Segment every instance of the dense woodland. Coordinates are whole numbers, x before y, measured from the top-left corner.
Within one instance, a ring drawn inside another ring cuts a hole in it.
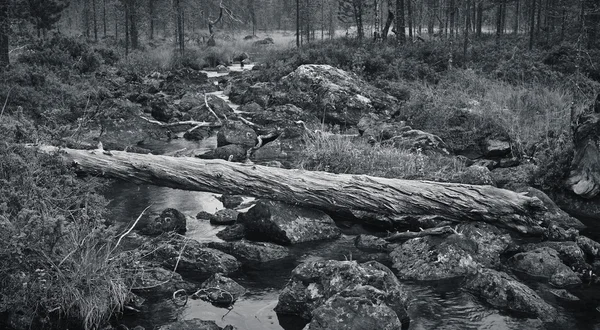
[[[130,235],[140,219],[120,219],[121,227],[109,220],[109,201],[101,194],[110,182],[94,175],[82,175],[52,151],[57,147],[92,149],[98,155],[88,158],[106,160],[101,167],[132,152],[151,163],[154,157],[143,141],[197,140],[214,137],[223,126],[248,125],[244,132],[253,137],[235,156],[228,153],[212,157],[235,162],[259,161],[250,154],[283,138],[282,145],[297,148],[281,167],[330,173],[321,173],[329,184],[341,173],[481,186],[467,190],[508,197],[474,211],[468,204],[444,213],[476,221],[481,218],[493,224],[497,217],[479,217],[497,205],[512,204],[504,212],[527,219],[529,207],[540,202],[522,194],[532,187],[548,193],[557,203],[598,216],[598,117],[600,100],[594,101],[600,89],[600,0],[0,0],[0,329],[98,329],[110,323],[119,329],[125,307],[138,311],[135,301],[146,289],[161,287],[169,300],[186,284],[176,270],[185,247],[200,249],[172,232],[152,239]],[[562,244],[566,240],[586,258],[577,267],[579,277],[596,289],[600,271],[600,245],[569,227],[577,222],[553,205],[554,218],[573,220],[556,229],[545,213],[523,227],[520,222],[503,228],[517,229],[518,235],[543,232],[545,243]],[[345,102],[360,93],[383,102],[370,136],[358,128],[359,117],[349,124],[327,102]],[[331,100],[316,95],[310,82],[289,82],[306,65],[323,65],[321,75],[334,73],[355,90]],[[428,228],[439,214],[402,229],[396,240],[434,235],[453,235],[453,245],[468,235],[447,226]],[[578,164],[587,171],[591,188],[577,196],[565,182]],[[505,146],[501,157],[486,160],[482,148],[490,139]],[[178,181],[176,173],[167,179],[140,172],[138,176],[162,182],[165,186],[190,188]],[[286,169],[260,168],[278,184],[285,181]],[[243,111],[236,113],[210,92],[224,92]],[[178,264],[158,267],[155,251],[168,250],[167,257]],[[208,75],[235,63],[242,71],[208,79]],[[534,312],[534,318],[553,318],[556,314],[544,304]],[[377,225],[391,220],[368,212],[361,215]],[[245,186],[236,183],[208,191],[234,190]],[[415,219],[401,216],[392,220],[404,224]],[[500,235],[493,229],[489,239],[498,244]],[[330,196],[319,198],[331,212]],[[70,151],[84,160],[89,151]],[[507,310],[521,313],[521,307],[505,306]],[[49,145],[43,153],[31,145]],[[115,170],[116,177],[136,176]],[[483,243],[470,238],[463,246]],[[217,167],[230,168],[229,163],[217,161]],[[244,191],[263,192],[251,185]],[[594,314],[597,305],[585,302]],[[408,145],[392,138],[408,138]],[[255,64],[254,69],[244,69],[243,64]],[[265,195],[275,184],[265,184]]]
[[[600,2],[592,0],[571,1],[563,0],[395,0],[281,0],[237,0],[223,1],[201,0],[196,1],[132,0],[80,0],[76,1],[62,0],[43,1],[27,0],[3,0],[0,6],[2,25],[0,33],[0,61],[5,64],[12,44],[16,48],[32,37],[47,37],[49,30],[84,36],[89,41],[111,38],[124,41],[125,47],[139,48],[141,38],[147,40],[166,38],[185,41],[180,46],[191,40],[197,41],[210,39],[215,23],[221,23],[219,28],[231,31],[251,28],[253,34],[258,30],[296,30],[297,45],[314,40],[333,37],[337,30],[352,30],[358,39],[369,38],[386,38],[391,33],[399,35],[398,42],[412,41],[428,37],[462,39],[466,48],[469,40],[487,34],[494,34],[499,38],[508,34],[528,34],[530,48],[539,43],[546,44],[575,39],[587,48],[595,47],[600,14]]]

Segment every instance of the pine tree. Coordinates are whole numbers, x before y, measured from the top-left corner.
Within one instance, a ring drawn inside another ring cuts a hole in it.
[[[69,0],[27,0],[27,4],[29,5],[29,17],[37,31],[38,37],[42,35],[46,36],[47,31],[53,28],[55,24],[59,21],[63,10],[69,6]]]

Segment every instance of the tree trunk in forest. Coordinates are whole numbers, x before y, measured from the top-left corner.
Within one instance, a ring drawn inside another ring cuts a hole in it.
[[[482,31],[483,15],[483,4],[481,0],[478,2],[477,11],[477,36],[479,39],[482,35]]]
[[[244,195],[270,199],[297,205],[333,211],[348,210],[360,210],[390,216],[425,215],[437,215],[452,221],[485,221],[524,233],[541,234],[541,218],[546,209],[539,199],[496,187],[381,178],[363,175],[337,174],[322,172],[284,169],[248,164],[233,163],[222,160],[202,160],[197,158],[161,156],[114,151],[61,149],[59,154],[67,164],[72,164],[79,170],[87,173],[141,183],[145,183],[179,189]],[[60,149],[51,146],[37,146],[41,152],[54,153]]]
[[[449,9],[448,7],[449,15],[449,32],[451,37],[455,36],[454,35],[455,27],[455,0],[450,0],[449,3]]]
[[[469,13],[470,13],[471,0],[466,0],[465,3],[465,21],[464,34],[463,55],[466,63],[467,61],[467,55],[469,39],[469,33],[471,22],[471,17]]]
[[[96,0],[91,0],[92,2],[93,23],[94,29],[94,38],[95,42],[98,42],[98,34],[97,19]]]
[[[157,0],[150,0],[148,1],[148,5],[150,24],[150,32],[149,39],[152,40],[154,39],[155,21],[155,1]]]
[[[137,5],[136,0],[127,0],[130,2],[129,15],[129,27],[130,31],[129,36],[130,36],[131,48],[134,49],[138,49],[139,47],[139,41],[137,25]]]
[[[571,167],[571,171],[566,185],[576,194],[585,198],[592,198],[596,196],[600,193],[600,93],[596,99],[594,104],[586,111],[577,116],[572,115],[572,124],[575,155]]]
[[[531,0],[530,17],[530,32],[529,45],[529,49],[532,50],[535,39],[535,21],[536,5],[536,1],[538,0]]]
[[[9,29],[8,0],[0,0],[0,71],[9,64]]]
[[[586,4],[585,28],[587,35],[587,48],[591,49],[595,47],[597,42],[597,35],[598,25],[600,21],[600,0],[584,0]]]
[[[296,44],[299,49],[300,47],[300,0],[296,0]]]
[[[106,8],[106,0],[103,0],[103,35],[105,39],[107,35],[107,25]]]
[[[388,11],[388,15],[385,26],[382,32],[382,39],[385,40],[386,40],[389,32],[390,27],[394,20],[394,14],[392,10],[391,9]]]
[[[520,0],[516,0],[515,5],[515,17],[513,29],[513,34],[516,35],[518,34],[519,26],[520,7]]]
[[[395,14],[396,22],[395,27],[398,40],[399,43],[404,43],[406,39],[405,27],[404,4],[404,0],[396,0],[396,16]]]
[[[407,15],[408,27],[409,41],[413,42],[413,15],[412,4],[412,0],[407,0]]]
[[[129,7],[126,3],[125,8],[125,45],[126,55],[127,57],[129,53],[130,43],[130,39],[129,20]]]

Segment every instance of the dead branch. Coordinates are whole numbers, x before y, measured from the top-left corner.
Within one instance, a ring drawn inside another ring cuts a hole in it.
[[[165,123],[155,120],[150,119],[143,116],[140,116],[140,118],[150,123],[155,124],[162,127],[173,127],[187,125],[191,125],[196,127],[193,129],[200,127],[221,127],[223,123],[219,122],[219,123],[199,121],[190,120],[188,121],[181,121],[169,123]]]

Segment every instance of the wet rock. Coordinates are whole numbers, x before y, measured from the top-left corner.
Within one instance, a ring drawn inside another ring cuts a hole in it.
[[[195,277],[208,277],[216,273],[229,274],[239,269],[240,264],[235,257],[219,250],[205,247],[197,241],[180,237],[173,236],[168,239],[159,241],[149,246],[148,250],[152,251],[152,259],[160,263],[164,267],[168,269],[173,269],[177,263],[177,272],[184,274],[191,274]]]
[[[549,241],[545,242],[526,244],[522,246],[523,251],[527,252],[535,250],[539,248],[545,247],[550,248],[558,252],[560,258],[564,264],[568,266],[572,269],[579,271],[584,270],[589,270],[591,267],[586,262],[584,253],[579,247],[576,242],[562,242]]]
[[[534,317],[537,317],[546,322],[552,322],[556,321],[557,312],[553,307],[546,302],[534,291],[525,285],[519,282],[505,273],[489,269],[483,269],[476,273],[474,277],[468,280],[465,285],[465,289],[477,296],[496,308],[507,311],[529,314]]]
[[[238,195],[232,195],[224,194],[217,198],[217,199],[222,202],[223,206],[224,207],[228,209],[232,209],[240,205],[243,201],[243,197]]]
[[[166,325],[162,326],[157,330],[224,330],[217,325],[214,321],[206,321],[198,319],[192,319],[188,320],[179,321]]]
[[[555,241],[575,241],[579,235],[579,231],[573,228],[565,229],[555,224],[550,224],[546,229],[543,235],[546,240]]]
[[[520,164],[520,160],[517,158],[515,157],[511,157],[513,158],[504,158],[499,161],[499,167],[506,168],[518,166]]]
[[[362,234],[355,237],[354,244],[359,250],[369,252],[387,252],[389,243],[385,240],[375,236]]]
[[[245,230],[245,226],[241,224],[236,224],[229,226],[224,229],[220,231],[216,234],[217,237],[223,240],[228,241],[240,240],[245,237],[246,233]]]
[[[542,247],[534,250],[517,254],[510,258],[508,262],[512,269],[535,278],[541,278],[549,281],[553,285],[557,287],[563,287],[573,285],[581,284],[581,280],[576,273],[563,263],[557,251],[547,247]]]
[[[597,259],[600,259],[600,243],[597,242],[585,236],[581,236],[577,237],[577,244],[585,254],[589,257]]]
[[[335,238],[339,237],[341,233],[331,218],[323,212],[318,210],[294,206],[279,202],[267,200],[259,200],[248,212],[240,214],[239,221],[245,225],[248,238],[257,240],[268,241],[284,244],[289,244]]]
[[[255,146],[256,142],[256,134],[254,130],[248,126],[240,122],[236,121],[227,121],[219,131],[217,135],[217,146],[220,147],[232,144],[241,146],[247,149]]]
[[[240,145],[234,144],[229,144],[215,149],[202,155],[198,155],[197,157],[203,159],[219,159],[231,161],[236,162],[241,162],[245,160],[246,156],[247,148]]]
[[[550,289],[547,291],[559,299],[563,301],[576,302],[581,300],[576,296],[564,289]]]
[[[490,139],[485,142],[485,148],[484,157],[503,157],[509,155],[511,151],[510,141],[506,140]]]
[[[413,151],[427,151],[436,152],[444,154],[448,154],[448,148],[442,139],[436,135],[419,130],[413,129],[402,131],[399,135],[398,135],[384,142],[384,144],[392,145],[396,148]]]
[[[253,102],[257,104],[262,107],[267,107],[269,104],[273,93],[275,89],[275,84],[268,82],[260,82],[253,85],[249,86],[243,83],[234,82],[229,93],[229,97],[231,101],[237,104],[244,104]]]
[[[168,208],[163,211],[159,216],[143,224],[143,227],[139,230],[142,234],[154,236],[169,232],[175,232],[183,235],[186,231],[186,218],[184,214],[177,210],[172,208]]]
[[[335,295],[314,311],[312,320],[305,329],[310,330],[398,330],[402,329],[402,325],[396,313],[384,303],[377,300],[373,301],[367,298],[361,297],[344,297],[340,295]]]
[[[206,243],[206,246],[211,247],[232,255],[246,265],[251,265],[270,262],[287,258],[289,255],[288,249],[282,246],[271,243],[263,242],[254,242],[243,239],[243,240],[232,242],[214,242]]]
[[[145,294],[153,296],[170,297],[177,290],[182,289],[189,291],[193,290],[194,285],[183,280],[180,274],[174,272],[160,267],[154,267],[151,265],[144,265],[142,269],[138,270],[132,290],[134,292],[140,294]]]
[[[370,300],[364,307],[368,310],[376,305],[386,305],[394,311],[398,319],[403,320],[406,315],[405,307],[407,296],[396,277],[388,268],[377,262],[373,261],[361,264],[354,261],[321,260],[306,262],[296,267],[292,272],[292,276],[289,282],[280,294],[278,303],[274,310],[278,313],[298,315],[307,319],[312,319],[319,307],[324,306],[319,312],[319,318],[324,318],[333,306],[339,303],[340,308],[344,303],[353,304],[361,301]],[[366,299],[350,300],[340,299],[340,297],[352,297]],[[338,296],[328,303],[328,299]]]
[[[273,93],[274,100],[271,100],[273,105],[292,103],[312,113],[326,123],[338,124],[346,126],[356,125],[362,116],[372,112],[388,117],[392,112],[397,103],[397,99],[383,92],[379,89],[367,83],[351,73],[326,65],[307,64],[299,67],[293,72],[282,78],[277,90],[281,93]]]
[[[233,280],[219,274],[215,274],[209,278],[209,279],[202,283],[199,289],[196,293],[196,296],[203,300],[210,302],[217,305],[228,306],[232,305],[237,299],[245,294],[246,289]]]
[[[216,225],[230,225],[235,224],[236,221],[238,216],[239,212],[234,210],[228,209],[223,209],[218,211],[214,214],[214,216],[210,219],[210,223]]]
[[[500,264],[500,255],[511,243],[510,236],[493,226],[482,223],[469,223],[460,225],[457,229],[458,234],[453,234],[445,238],[431,236],[412,239],[395,248],[391,254],[393,266],[398,272],[398,277],[401,279],[425,281],[455,278],[465,276],[473,273],[483,266],[492,267]]]

